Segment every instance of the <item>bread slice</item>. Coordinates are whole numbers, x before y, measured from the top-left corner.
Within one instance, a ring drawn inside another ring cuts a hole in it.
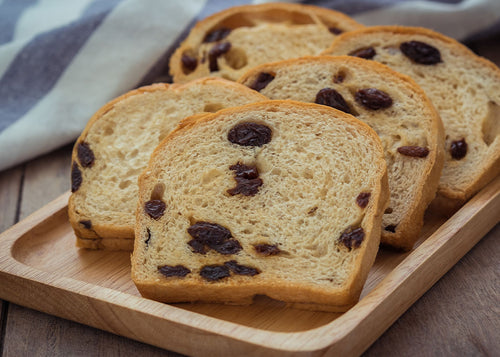
[[[448,210],[456,209],[500,173],[500,69],[490,62],[478,56],[457,41],[433,31],[421,28],[386,26],[378,26],[357,31],[338,37],[324,54],[360,54],[410,76],[422,87],[439,112],[445,128],[445,163],[438,191],[438,198],[432,205]]]
[[[132,257],[132,278],[143,297],[165,302],[205,301],[238,304],[249,304],[253,296],[259,294],[311,309],[344,311],[356,302],[378,249],[381,218],[388,195],[385,161],[380,141],[373,129],[352,117],[329,107],[290,101],[267,101],[231,108],[185,121],[155,149],[147,168],[139,179],[139,203],[137,211],[135,248]],[[360,206],[359,196],[366,198]]]
[[[379,63],[348,56],[320,56],[295,59],[266,64],[253,68],[242,77],[239,82],[253,88],[259,83],[262,88],[259,92],[271,99],[288,99],[329,105],[349,113],[371,126],[381,138],[384,148],[388,170],[389,186],[391,193],[389,206],[384,214],[382,222],[382,243],[404,250],[410,250],[419,236],[423,223],[424,211],[435,196],[443,163],[444,154],[443,149],[444,137],[442,124],[436,111],[420,87],[408,77],[402,75]],[[264,77],[270,78],[267,84],[258,80]],[[370,87],[373,94],[362,96]]]
[[[337,34],[363,27],[346,15],[329,9],[306,5],[285,3],[270,3],[257,5],[248,5],[233,7],[217,13],[197,23],[170,59],[170,72],[175,82],[185,82],[192,79],[210,75],[236,80],[248,69],[261,63],[309,55],[318,54],[329,46]]]
[[[237,83],[215,78],[207,78],[180,85],[157,84],[134,90],[112,101],[101,108],[91,119],[75,144],[72,156],[72,194],[69,200],[69,218],[77,238],[77,245],[84,248],[120,250],[132,250],[133,246],[138,176],[147,164],[150,155],[158,144],[184,117],[200,112],[212,112],[222,108],[249,103],[265,99],[265,97]]]

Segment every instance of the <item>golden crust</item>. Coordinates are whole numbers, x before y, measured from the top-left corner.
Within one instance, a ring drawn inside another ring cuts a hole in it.
[[[121,224],[113,223],[93,222],[90,229],[81,224],[82,216],[79,210],[75,203],[75,195],[82,193],[78,191],[69,196],[68,209],[69,220],[72,226],[77,239],[77,246],[85,248],[98,249],[121,250],[132,250],[133,248],[134,226],[124,222]],[[77,151],[78,144],[85,142],[88,135],[93,129],[94,125],[99,121],[118,104],[132,97],[140,95],[144,93],[151,93],[159,91],[171,91],[182,92],[192,86],[203,85],[212,85],[250,96],[255,99],[267,99],[254,91],[247,90],[245,87],[223,79],[207,77],[198,79],[184,84],[171,84],[159,83],[139,88],[128,92],[112,100],[99,109],[91,118],[75,143],[72,153],[72,164],[78,164]]]
[[[343,50],[351,43],[365,36],[382,34],[407,35],[417,35],[426,37],[433,41],[437,41],[454,52],[454,58],[468,61],[461,67],[466,67],[468,63],[474,68],[481,68],[488,73],[487,78],[495,78],[492,82],[500,83],[500,69],[494,64],[488,60],[475,54],[464,45],[453,39],[437,32],[425,28],[417,27],[391,26],[374,26],[361,29],[355,30],[337,37],[332,43],[331,47],[322,53],[327,55],[340,54],[339,49]],[[434,209],[440,209],[449,214],[457,209],[489,182],[500,174],[500,141],[497,133],[497,137],[488,149],[493,152],[474,167],[474,173],[468,176],[466,185],[456,186],[449,182],[441,180],[435,202],[432,205]],[[445,158],[444,170],[447,170],[447,163],[451,160]],[[489,93],[490,99],[495,102],[492,98],[494,94],[491,92],[492,88]],[[447,134],[446,127],[450,124],[445,121],[445,134]],[[500,102],[496,99],[496,105],[499,106]],[[478,117],[478,122],[484,119]],[[500,120],[497,116],[496,120]]]
[[[408,208],[406,216],[401,220],[395,233],[382,231],[382,243],[404,250],[411,250],[419,236],[423,223],[424,212],[435,196],[444,162],[444,129],[438,113],[422,89],[409,77],[394,71],[385,65],[372,61],[367,61],[360,58],[348,56],[316,56],[280,61],[261,65],[250,70],[237,81],[248,86],[254,81],[261,72],[274,72],[294,66],[309,66],[321,64],[327,67],[323,73],[327,73],[331,65],[343,66],[355,72],[356,68],[364,68],[366,73],[376,73],[384,75],[388,82],[395,83],[402,87],[409,88],[410,92],[415,94],[427,110],[425,114],[430,124],[428,138],[429,155],[425,158],[427,165],[424,172],[415,174],[416,185],[421,188],[416,191],[417,195]]]
[[[185,119],[155,150],[147,167],[139,178],[139,201],[138,208],[142,206],[149,196],[151,182],[157,183],[155,173],[159,167],[158,161],[164,153],[164,147],[175,147],[176,142],[186,140],[192,129],[223,121],[227,117],[250,111],[279,111],[290,112],[298,109],[319,113],[323,116],[335,117],[360,133],[374,144],[377,158],[374,162],[377,183],[372,192],[373,201],[371,200],[364,213],[361,224],[366,234],[362,245],[357,253],[347,280],[340,286],[320,286],[313,284],[295,283],[289,280],[276,279],[271,281],[267,279],[261,279],[260,275],[251,278],[243,276],[234,276],[222,283],[208,283],[198,276],[187,279],[162,279],[141,277],[141,269],[147,249],[141,238],[135,240],[132,258],[132,278],[142,296],[167,303],[193,301],[216,302],[235,304],[248,304],[256,294],[263,294],[275,299],[287,302],[298,308],[327,311],[345,311],[357,302],[369,271],[374,262],[378,250],[381,226],[380,225],[382,215],[388,201],[388,188],[386,167],[380,140],[374,131],[367,125],[351,116],[332,108],[309,103],[276,100],[274,101],[265,101],[222,110],[215,114],[200,115]],[[136,213],[136,235],[138,236],[143,232],[146,219],[142,210],[138,209]]]
[[[174,82],[182,83],[195,78],[210,75],[224,76],[226,79],[237,80],[228,73],[210,73],[207,68],[202,71],[198,70],[192,73],[187,74],[183,71],[181,58],[186,51],[199,48],[208,32],[223,27],[233,29],[246,26],[251,27],[257,24],[279,24],[298,25],[316,23],[323,27],[336,27],[340,28],[344,31],[350,31],[364,26],[342,13],[332,10],[315,6],[289,3],[266,3],[268,4],[246,5],[232,7],[212,15],[198,22],[191,30],[188,36],[174,53],[171,58],[169,63],[170,67],[170,73],[173,77]]]

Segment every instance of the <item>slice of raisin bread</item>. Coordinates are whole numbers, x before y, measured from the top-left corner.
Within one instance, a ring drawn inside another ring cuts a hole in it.
[[[135,247],[132,257],[132,278],[143,297],[165,302],[203,301],[242,304],[250,303],[253,295],[262,294],[307,308],[344,311],[356,302],[378,249],[381,219],[388,195],[386,168],[381,142],[373,130],[353,117],[328,107],[291,101],[267,101],[224,110],[185,121],[156,148],[147,168],[139,178],[139,202],[137,210]]]
[[[396,70],[412,77],[424,90],[439,112],[445,128],[445,162],[436,200],[432,205],[449,211],[457,208],[477,192],[487,183],[500,174],[500,69],[486,59],[479,57],[463,45],[448,37],[427,29],[389,26],[369,28],[340,36],[325,53],[330,54],[350,54],[383,63]]]
[[[315,55],[328,48],[335,36],[342,32],[363,27],[346,15],[329,9],[306,5],[285,3],[270,3],[257,5],[248,5],[233,7],[215,14],[197,23],[190,32],[188,36],[172,56],[170,62],[170,72],[175,82],[183,82],[208,75],[221,77],[232,80],[236,80],[251,67],[267,62],[309,55]]]
[[[385,212],[382,223],[382,243],[401,249],[410,250],[419,236],[423,223],[424,211],[435,196],[443,163],[443,151],[444,135],[441,121],[435,109],[420,87],[408,77],[402,75],[379,63],[349,56],[320,56],[288,60],[262,65],[250,70],[240,79],[241,83],[258,90],[270,99],[289,99],[328,105],[353,115],[371,126],[380,137],[383,144],[388,168],[389,187],[391,193],[389,206]]]
[[[138,176],[146,166],[150,155],[159,142],[185,117],[200,112],[211,112],[227,107],[245,104],[265,99],[265,97],[236,83],[217,78],[205,78],[183,85],[157,84],[132,91],[110,102],[100,109],[91,119],[75,144],[72,157],[72,194],[69,200],[69,217],[77,238],[77,246],[86,248],[120,250],[133,250],[133,245]]]

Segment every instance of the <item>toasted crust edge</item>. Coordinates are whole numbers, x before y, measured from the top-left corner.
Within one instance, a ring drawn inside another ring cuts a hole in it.
[[[500,70],[494,63],[483,57],[477,55],[464,45],[452,38],[440,33],[426,28],[405,26],[377,26],[367,27],[351,31],[340,35],[333,40],[331,47],[322,53],[328,55],[341,42],[347,41],[362,34],[382,33],[380,32],[399,34],[417,34],[426,36],[444,42],[448,45],[452,46],[464,56],[473,61],[477,61],[481,65],[492,71],[500,82]],[[438,186],[438,190],[435,199],[431,204],[433,210],[440,211],[447,215],[450,215],[464,204],[475,194],[488,183],[500,174],[500,150],[498,150],[495,156],[490,159],[484,170],[481,171],[465,190],[458,190],[445,186]]]
[[[115,243],[120,239],[134,239],[134,225],[100,224],[93,224],[91,229],[86,229],[79,223],[80,219],[75,202],[75,193],[71,193],[68,202],[68,212],[69,220],[77,239],[77,247],[96,249],[104,249],[115,250],[132,250],[134,245],[129,242],[125,242],[122,244]],[[146,86],[130,91],[112,100],[99,109],[89,120],[86,126],[76,141],[72,150],[71,165],[78,162],[77,157],[77,150],[78,144],[84,142],[88,134],[92,129],[93,125],[99,120],[117,104],[131,97],[157,91],[165,91],[170,90],[181,91],[191,86],[196,85],[214,83],[223,86],[234,88],[237,86],[234,82],[220,78],[212,77],[204,77],[182,84],[175,84],[159,83]],[[263,95],[261,99],[267,99]]]
[[[255,295],[261,292],[272,298],[289,303],[294,307],[312,310],[343,312],[355,305],[358,300],[370,269],[374,262],[379,248],[382,215],[388,203],[389,193],[386,166],[381,142],[376,133],[368,125],[349,115],[335,109],[315,104],[286,100],[269,100],[221,110],[216,114],[197,115],[187,118],[159,144],[152,156],[148,165],[139,178],[140,192],[150,174],[149,168],[154,165],[155,158],[166,144],[175,137],[194,126],[216,120],[219,115],[228,115],[249,109],[256,110],[260,107],[265,110],[271,105],[275,107],[284,107],[298,106],[305,108],[312,108],[325,112],[335,111],[340,119],[359,127],[371,138],[378,148],[379,163],[378,184],[376,188],[378,195],[372,195],[379,198],[371,207],[371,211],[365,213],[365,217],[371,214],[371,219],[363,219],[363,225],[369,233],[365,237],[364,251],[357,256],[354,265],[355,269],[343,286],[334,291],[326,293],[320,289],[314,289],[308,286],[279,281],[273,286],[263,284],[247,283],[228,284],[223,286],[212,285],[203,287],[203,293],[199,292],[200,286],[193,282],[178,281],[174,284],[161,285],[157,282],[140,280],[134,273],[136,268],[139,264],[134,257],[140,248],[141,243],[139,239],[135,240],[132,258],[132,279],[143,297],[168,303],[187,302],[214,302],[236,304],[249,304]],[[136,214],[136,232],[141,230],[139,216],[141,212],[141,198],[139,198],[138,207]],[[316,300],[311,302],[311,296]],[[144,196],[141,191],[139,197]]]
[[[184,74],[181,63],[182,54],[188,47],[192,46],[196,47],[200,45],[206,32],[217,26],[220,23],[232,16],[239,14],[243,17],[250,14],[260,13],[264,13],[272,11],[282,11],[288,13],[302,13],[304,14],[311,13],[321,18],[326,19],[330,18],[348,24],[353,28],[362,28],[364,26],[345,14],[337,11],[312,5],[297,4],[291,3],[271,3],[248,5],[235,6],[221,11],[210,16],[196,23],[186,38],[175,51],[169,61],[169,71],[175,83],[182,83],[188,80],[188,76]],[[282,22],[284,17],[269,16],[280,19]]]
[[[413,202],[408,215],[398,225],[399,229],[394,233],[392,233],[382,230],[381,242],[386,245],[405,251],[411,250],[420,235],[420,231],[423,226],[424,213],[427,208],[436,195],[442,168],[444,164],[444,127],[437,111],[428,97],[418,84],[410,77],[395,71],[383,64],[376,62],[350,56],[336,56],[325,55],[321,56],[308,56],[296,59],[292,59],[263,64],[253,68],[246,72],[237,82],[247,84],[261,72],[277,66],[284,67],[292,65],[308,65],[311,61],[327,63],[332,61],[349,65],[349,63],[355,64],[359,66],[369,66],[378,72],[385,73],[387,76],[396,78],[409,87],[424,101],[424,105],[429,108],[429,112],[433,125],[431,131],[435,135],[431,135],[429,145],[431,148],[430,153],[426,159],[430,162],[427,166],[427,171],[422,177],[422,188],[416,198]]]

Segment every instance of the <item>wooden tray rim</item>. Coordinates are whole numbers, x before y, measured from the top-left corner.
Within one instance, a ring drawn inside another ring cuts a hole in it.
[[[64,194],[29,216],[0,235],[0,280],[17,283],[29,280],[37,286],[60,290],[74,297],[82,297],[92,302],[105,304],[111,309],[125,309],[140,313],[130,320],[131,324],[135,318],[146,317],[156,323],[166,323],[170,326],[184,327],[186,333],[202,331],[206,334],[229,339],[238,345],[253,345],[263,347],[265,351],[301,353],[320,352],[361,353],[468,251],[499,221],[500,217],[486,218],[480,213],[500,205],[500,177],[486,187],[441,226],[417,248],[412,252],[364,297],[355,306],[338,318],[322,326],[299,332],[276,332],[243,325],[183,309],[67,277],[59,276],[28,266],[12,257],[12,250],[18,239],[40,226],[48,219],[62,210],[66,209],[69,192]],[[105,324],[92,326],[144,342],[153,344],[149,338],[137,335],[130,329],[130,334]],[[83,323],[81,316],[69,316],[55,312],[44,306],[22,301],[22,305]],[[362,330],[370,336],[364,342],[356,346],[355,332]],[[471,226],[476,227],[480,222],[481,232],[475,231],[474,238],[469,240],[460,239],[468,234]],[[389,304],[394,306],[392,316],[384,316],[383,308]],[[439,273],[427,277],[429,267],[439,265]],[[403,302],[396,298],[397,294],[406,291],[406,296]],[[158,347],[170,349],[175,348],[168,342]],[[5,297],[0,289],[2,297],[9,301],[9,296]],[[192,324],[193,319],[197,321],[196,325]]]

